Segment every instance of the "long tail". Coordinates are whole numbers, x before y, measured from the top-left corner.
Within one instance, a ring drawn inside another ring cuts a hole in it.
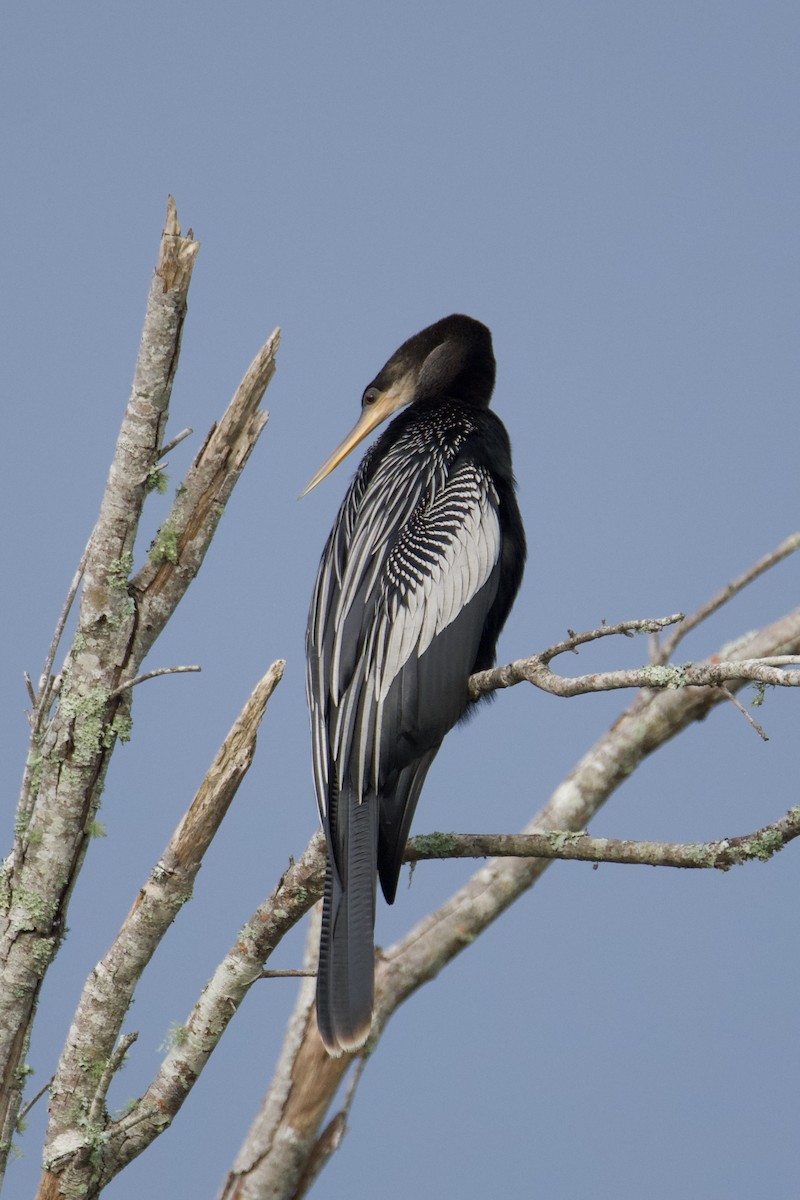
[[[360,804],[354,796],[343,795],[329,798],[327,826],[328,848],[317,987],[317,1017],[320,1034],[329,1052],[336,1054],[357,1049],[366,1041],[371,1028],[374,996],[374,939],[378,830],[377,802],[375,797],[365,798]]]

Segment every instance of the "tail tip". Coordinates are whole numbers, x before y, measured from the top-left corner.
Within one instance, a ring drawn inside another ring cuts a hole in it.
[[[324,1032],[318,1020],[317,1028],[322,1042],[329,1056],[337,1059],[344,1054],[354,1054],[361,1050],[369,1038],[372,1028],[372,1021],[371,1016],[368,1023],[359,1025],[354,1028],[346,1030],[325,1028]]]

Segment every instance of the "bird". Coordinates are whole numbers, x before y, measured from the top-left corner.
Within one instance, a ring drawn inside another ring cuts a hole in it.
[[[398,414],[365,454],[344,498],[320,560],[305,635],[314,783],[327,849],[316,1002],[318,1033],[331,1056],[358,1050],[370,1035],[374,1002],[374,935],[377,877],[387,903],[394,902],[407,839],[425,777],[447,732],[474,709],[468,687],[469,675],[494,665],[497,640],[521,584],[526,554],[525,535],[516,496],[508,433],[489,407],[497,370],[490,329],[468,315],[454,314],[432,324],[403,343],[364,390],[358,423],[306,486],[305,496],[387,417]]]

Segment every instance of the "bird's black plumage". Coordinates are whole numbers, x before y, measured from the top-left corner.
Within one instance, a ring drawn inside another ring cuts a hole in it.
[[[357,1048],[367,1038],[372,1021],[376,874],[388,903],[394,900],[406,841],[424,778],[446,733],[469,711],[468,676],[493,664],[497,639],[520,585],[525,557],[525,538],[515,497],[509,440],[503,424],[488,408],[494,383],[495,363],[489,329],[469,317],[454,314],[404,342],[364,392],[360,423],[309,485],[309,490],[388,414],[407,404],[367,453],[345,497],[322,556],[311,605],[307,632],[308,684],[315,783],[328,849],[317,996],[318,1024],[324,1043],[334,1053]]]

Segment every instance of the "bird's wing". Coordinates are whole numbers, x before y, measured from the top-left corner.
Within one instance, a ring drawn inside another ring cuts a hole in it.
[[[365,470],[359,472],[344,503],[324,553],[313,597],[308,632],[308,685],[313,727],[313,757],[318,798],[324,819],[331,766],[335,767],[338,787],[352,789],[360,801],[368,792],[380,793],[386,779],[439,743],[466,706],[466,680],[473,666],[486,616],[496,593],[501,545],[497,494],[488,471],[468,458],[457,459],[449,473],[444,466],[428,473],[409,467],[408,457],[389,455],[368,481]]]

